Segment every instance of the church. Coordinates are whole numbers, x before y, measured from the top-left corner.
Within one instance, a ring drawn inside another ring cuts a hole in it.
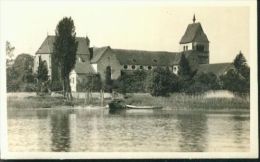
[[[77,92],[77,83],[81,82],[83,76],[95,74],[100,74],[102,80],[105,80],[106,71],[108,68],[111,72],[111,79],[118,79],[123,71],[144,70],[151,70],[159,66],[162,67],[167,67],[174,73],[178,75],[179,62],[182,54],[184,54],[193,70],[197,70],[197,73],[207,73],[211,72],[218,76],[222,75],[231,68],[233,68],[232,63],[227,63],[209,64],[209,58],[210,54],[209,47],[210,43],[207,36],[202,27],[201,23],[196,21],[195,14],[192,23],[188,25],[186,30],[179,43],[179,52],[157,51],[134,50],[126,49],[115,49],[108,46],[98,48],[96,47],[90,47],[90,40],[86,37],[77,37],[78,45],[75,67],[70,74],[70,82],[72,91]],[[53,44],[55,40],[55,36],[49,36],[48,35],[36,53],[34,67],[34,71],[36,73],[40,57],[47,65],[50,78],[51,79],[52,68],[51,61],[51,56],[53,52]]]

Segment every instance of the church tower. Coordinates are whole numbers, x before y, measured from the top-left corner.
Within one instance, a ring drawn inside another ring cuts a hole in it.
[[[200,22],[196,22],[196,18],[194,14],[193,19],[193,23],[189,24],[185,32],[180,41],[180,52],[189,53],[191,53],[198,56],[198,64],[209,64],[209,41],[206,34],[205,34],[201,25]]]

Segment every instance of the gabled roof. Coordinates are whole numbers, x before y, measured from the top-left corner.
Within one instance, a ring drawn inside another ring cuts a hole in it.
[[[215,64],[203,64],[199,65],[198,69],[197,74],[204,73],[212,73],[216,75],[217,76],[219,76],[225,74],[225,71],[226,73],[229,69],[234,68],[234,67],[233,63],[217,63]]]
[[[91,74],[95,73],[95,72],[90,63],[88,62],[79,62],[77,61],[75,65],[75,68],[74,69],[77,74]]]
[[[189,24],[186,30],[184,35],[183,36],[180,41],[180,44],[189,43],[194,41],[199,42],[206,42],[208,43],[209,41],[205,33],[204,32],[200,23],[191,23],[193,24]]]
[[[36,54],[51,54],[53,53],[55,38],[55,36],[47,36],[46,38],[40,47],[37,51]],[[90,55],[88,44],[87,46],[87,42],[86,38],[82,37],[76,37],[76,42],[77,40],[78,44],[77,54],[82,54],[80,55],[86,54]]]
[[[107,50],[107,49],[111,49],[110,48],[109,46],[104,46],[106,47],[98,47],[100,48],[96,47],[93,47],[93,58],[91,59],[91,63],[95,63],[98,62],[103,55]]]
[[[181,54],[177,52],[173,52],[155,51],[150,51],[136,50],[116,49],[111,49],[112,51],[115,55],[121,65],[143,65],[162,66],[168,66],[178,64],[181,56]]]

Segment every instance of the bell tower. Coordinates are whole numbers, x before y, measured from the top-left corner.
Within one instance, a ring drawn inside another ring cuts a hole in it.
[[[195,13],[193,16],[192,23],[188,25],[188,26],[185,32],[180,41],[180,52],[188,53],[188,52],[198,56],[198,64],[209,64],[209,41],[206,34],[204,32],[202,26],[200,22],[196,22],[196,20]]]

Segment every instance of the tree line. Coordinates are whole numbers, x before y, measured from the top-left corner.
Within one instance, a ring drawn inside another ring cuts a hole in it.
[[[178,75],[173,74],[168,67],[159,67],[155,68],[151,71],[138,70],[130,72],[122,73],[119,79],[115,80],[113,88],[118,91],[122,93],[131,92],[147,92],[154,96],[169,96],[170,93],[181,92],[181,93],[196,94],[202,93],[211,90],[228,90],[237,93],[241,94],[245,93],[249,93],[250,89],[250,69],[243,54],[239,53],[236,57],[233,62],[233,68],[231,68],[225,73],[218,77],[213,73],[198,73],[196,70],[194,71],[190,68],[189,63],[185,56],[183,54],[180,61]]]

